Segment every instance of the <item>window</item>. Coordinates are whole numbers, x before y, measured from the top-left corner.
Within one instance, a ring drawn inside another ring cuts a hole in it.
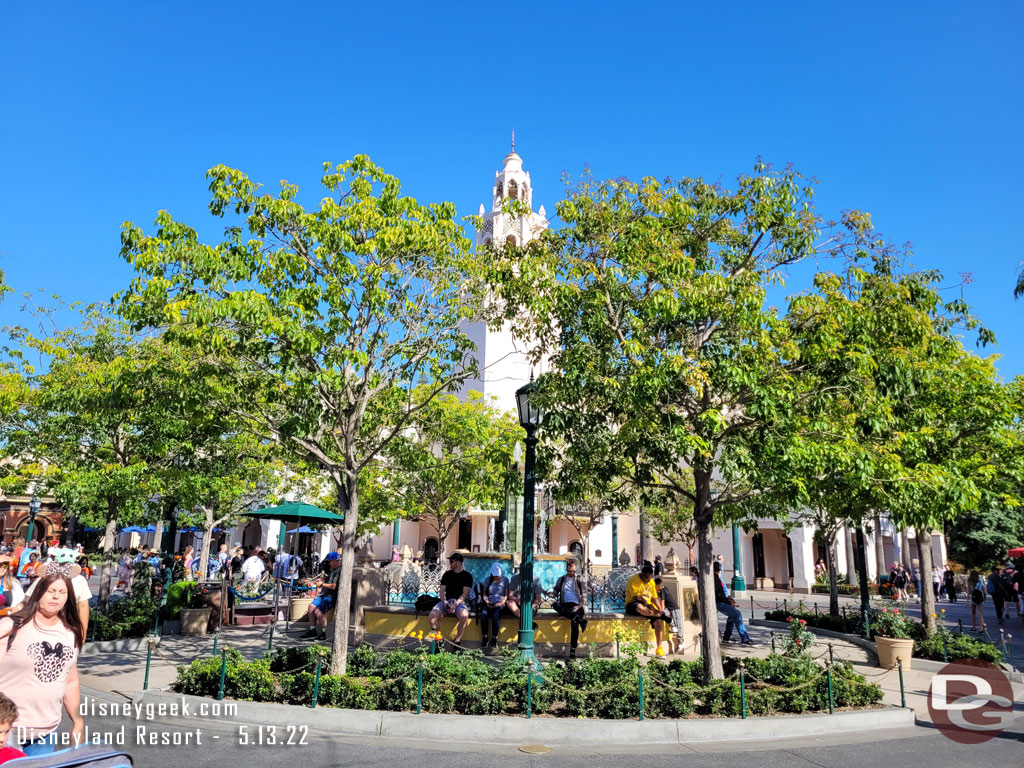
[[[518,186],[516,180],[510,180],[508,183],[508,192],[509,198],[514,200],[518,198]]]

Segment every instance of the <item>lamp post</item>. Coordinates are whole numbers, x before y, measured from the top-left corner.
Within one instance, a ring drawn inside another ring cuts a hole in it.
[[[526,453],[524,470],[523,530],[520,537],[521,545],[520,583],[521,587],[521,617],[519,633],[519,650],[523,659],[529,662],[535,660],[532,605],[533,595],[534,498],[535,490],[535,449],[537,442],[536,431],[545,415],[533,400],[537,388],[531,376],[531,381],[517,390],[515,395],[520,423],[526,432]]]
[[[31,540],[35,538],[35,520],[41,505],[41,501],[36,493],[34,493],[29,503],[29,514],[28,535],[26,539]]]
[[[617,513],[613,513],[611,517],[612,547],[612,570],[618,566],[618,517]]]

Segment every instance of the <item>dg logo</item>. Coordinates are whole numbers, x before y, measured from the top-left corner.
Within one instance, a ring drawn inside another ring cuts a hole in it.
[[[967,659],[948,664],[934,676],[929,689],[928,704],[933,722],[944,735],[954,741],[965,744],[979,744],[995,737],[1002,731],[1013,712],[1013,693],[1010,681],[1004,672],[992,663],[977,659]]]

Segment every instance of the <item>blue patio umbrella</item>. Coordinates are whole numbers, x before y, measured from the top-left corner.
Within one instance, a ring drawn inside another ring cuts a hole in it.
[[[294,530],[288,532],[291,533],[316,533],[317,531],[313,529],[308,526],[302,526]]]
[[[141,533],[144,529],[138,526],[129,526],[121,529],[121,533]]]

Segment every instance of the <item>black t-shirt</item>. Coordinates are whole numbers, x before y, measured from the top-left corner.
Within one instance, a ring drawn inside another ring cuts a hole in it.
[[[658,592],[660,599],[664,601],[665,609],[668,610],[678,610],[679,606],[671,590],[664,586],[662,586]]]
[[[231,558],[230,565],[231,573],[234,574],[240,572],[243,561],[243,557],[238,556]]]
[[[448,570],[442,575],[440,584],[445,588],[445,600],[451,600],[458,599],[462,597],[465,588],[472,588],[473,584],[473,577],[468,571],[464,570],[457,573],[453,570]]]

